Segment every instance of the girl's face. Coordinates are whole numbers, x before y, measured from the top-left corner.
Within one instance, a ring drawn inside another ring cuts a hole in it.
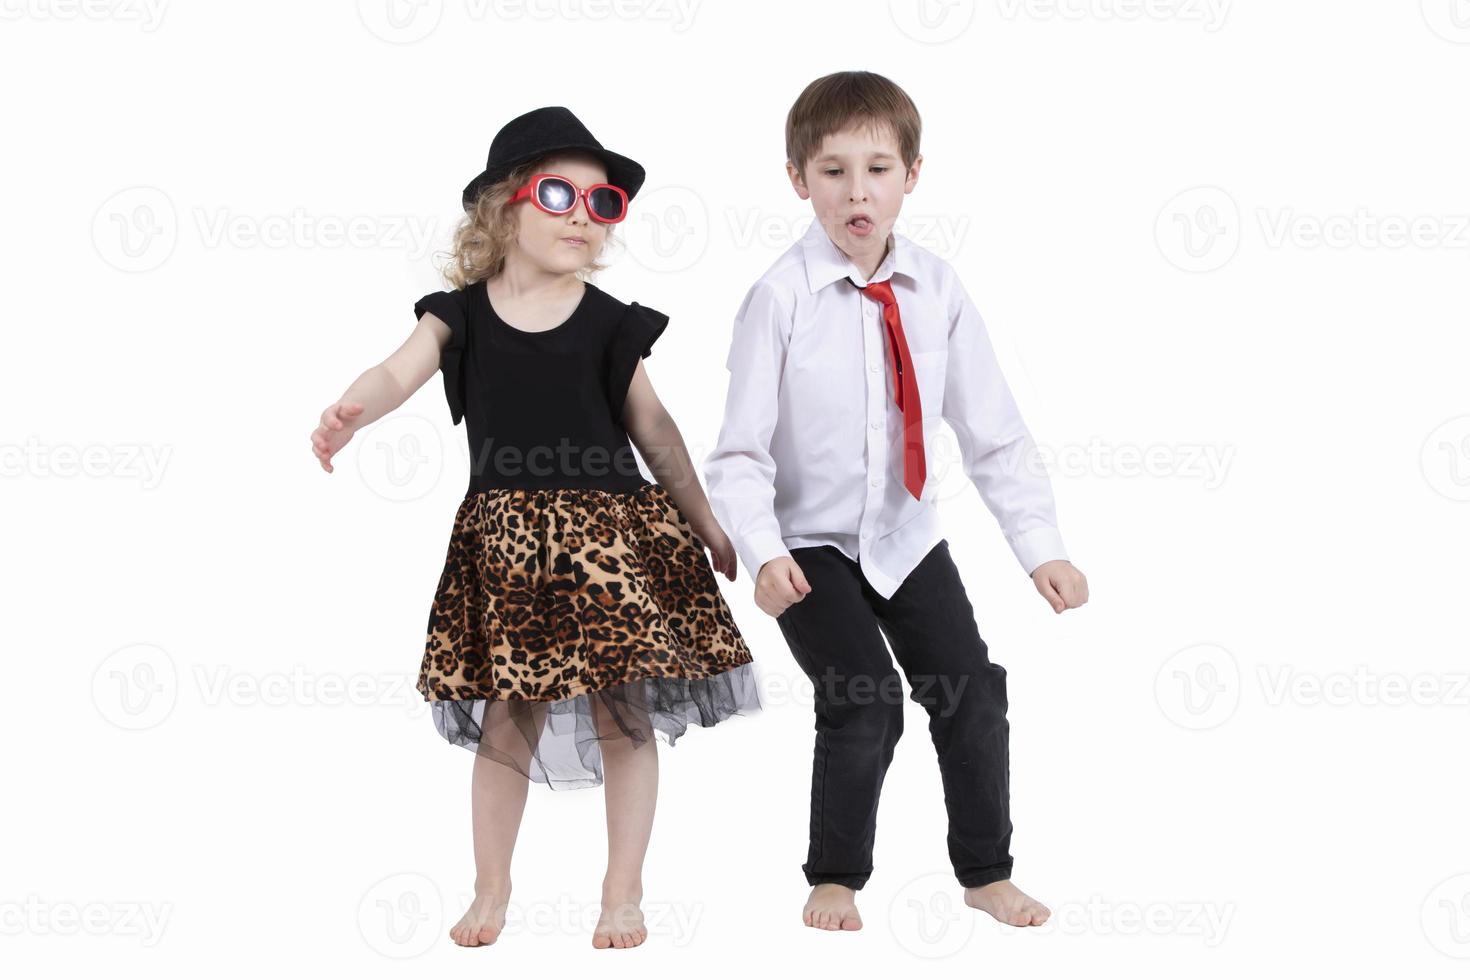
[[[511,206],[518,209],[516,247],[523,257],[545,271],[560,274],[574,274],[594,261],[604,247],[609,225],[590,219],[584,199],[579,198],[574,208],[568,213],[559,215],[547,214],[529,200],[523,200]],[[578,154],[558,157],[545,161],[539,172],[556,174],[569,180],[580,189],[608,181],[606,169],[595,157]]]

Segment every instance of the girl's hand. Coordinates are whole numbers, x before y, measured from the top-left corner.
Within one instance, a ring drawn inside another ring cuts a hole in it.
[[[1086,579],[1082,572],[1066,560],[1053,560],[1043,563],[1034,570],[1031,577],[1038,591],[1058,614],[1069,608],[1076,608],[1088,600],[1088,587]]]
[[[736,553],[731,541],[717,522],[709,521],[693,528],[696,535],[705,545],[710,553],[711,565],[717,573],[723,574],[731,581],[735,581],[737,573]]]
[[[311,434],[313,451],[323,469],[328,473],[335,472],[330,462],[333,455],[347,443],[355,430],[355,421],[364,409],[360,403],[338,402],[325,409],[321,416],[321,423]]]

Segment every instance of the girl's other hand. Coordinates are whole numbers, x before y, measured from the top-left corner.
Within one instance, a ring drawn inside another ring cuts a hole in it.
[[[325,409],[321,416],[321,423],[311,434],[313,451],[323,469],[329,473],[334,472],[330,460],[350,439],[355,429],[355,422],[363,411],[363,405],[358,403],[338,402]]]
[[[723,574],[731,581],[736,580],[737,568],[736,553],[732,543],[719,524],[712,521],[705,525],[693,528],[697,537],[702,541],[710,553],[711,564],[717,574]]]

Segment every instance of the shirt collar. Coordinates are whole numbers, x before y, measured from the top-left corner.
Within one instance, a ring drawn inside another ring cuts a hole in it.
[[[836,246],[818,219],[814,218],[801,242],[803,249],[808,285],[813,293],[839,279],[849,278],[860,287],[872,282],[884,281],[894,274],[901,274],[913,279],[918,278],[912,252],[906,239],[895,232],[890,232],[888,254],[870,279],[866,281],[851,259]]]

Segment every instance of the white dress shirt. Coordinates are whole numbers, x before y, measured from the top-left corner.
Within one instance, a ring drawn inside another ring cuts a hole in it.
[[[1045,561],[1065,558],[1049,479],[1035,460],[1035,446],[996,360],[983,320],[948,262],[903,236],[890,234],[888,255],[869,281],[815,219],[809,230],[750,287],[736,316],[726,367],[730,376],[724,419],[717,445],[702,465],[712,507],[753,579],[765,562],[798,547],[831,544],[857,563],[876,592],[888,598],[943,535],[939,528],[933,448],[942,417],[956,435],[965,472],[998,522],[1011,549],[1027,574]],[[891,278],[920,394],[928,475],[919,500],[903,484],[902,415],[895,404],[880,302],[863,294],[858,287]]]

